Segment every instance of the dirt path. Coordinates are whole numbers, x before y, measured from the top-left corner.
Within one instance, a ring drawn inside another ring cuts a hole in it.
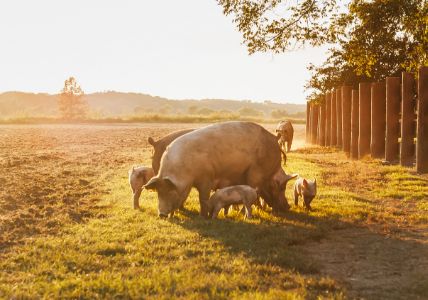
[[[321,265],[321,274],[330,276],[342,283],[348,289],[348,297],[358,299],[428,299],[428,225],[426,221],[427,210],[421,211],[417,207],[418,203],[428,201],[428,181],[422,177],[414,175],[411,171],[397,166],[383,167],[376,161],[368,159],[361,161],[352,161],[346,158],[344,154],[316,147],[297,150],[308,154],[308,158],[323,168],[322,180],[324,184],[354,193],[356,200],[368,204],[370,210],[365,220],[355,222],[351,220],[344,229],[340,228],[328,234],[326,238],[319,242],[312,242],[305,247],[313,258]],[[387,175],[395,170],[402,176]],[[386,188],[386,196],[378,192]],[[393,183],[397,180],[398,184]]]

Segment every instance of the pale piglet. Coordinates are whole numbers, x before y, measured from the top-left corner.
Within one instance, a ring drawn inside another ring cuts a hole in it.
[[[294,187],[294,192],[295,204],[297,207],[298,203],[298,198],[301,197],[303,198],[305,207],[309,210],[312,209],[310,205],[312,201],[316,195],[317,191],[317,184],[316,179],[312,180],[308,180],[304,178],[299,177],[296,181]]]
[[[217,190],[210,198],[208,202],[208,210],[210,214],[213,219],[217,218],[218,214],[223,207],[224,209],[224,214],[227,215],[228,208],[232,205],[236,205],[243,204],[245,208],[246,212],[246,218],[252,218],[252,205],[259,205],[258,197],[259,199],[257,190],[247,185],[236,185]]]
[[[134,209],[138,209],[139,207],[139,198],[142,191],[144,185],[154,176],[154,172],[152,168],[143,166],[141,167],[136,167],[138,168],[133,167],[129,172],[129,182],[132,190],[133,196],[133,201]]]

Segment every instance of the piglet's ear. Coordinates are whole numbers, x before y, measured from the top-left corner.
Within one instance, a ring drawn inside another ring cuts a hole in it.
[[[156,143],[152,137],[149,137],[148,139],[148,143],[152,145],[153,146],[155,146]]]
[[[152,177],[154,178],[151,178],[147,184],[142,187],[146,189],[149,190],[156,190],[160,181],[161,180],[157,177]]]
[[[303,179],[303,185],[306,189],[308,187],[308,183],[306,179]]]
[[[300,175],[297,174],[290,174],[292,175],[286,174],[286,181],[288,182],[290,180],[294,179]]]

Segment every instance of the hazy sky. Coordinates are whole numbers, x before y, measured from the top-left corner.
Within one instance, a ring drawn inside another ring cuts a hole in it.
[[[86,93],[109,90],[146,93],[176,99],[192,99],[209,98],[267,100],[282,102],[305,103],[304,84],[309,77],[306,67],[310,61],[317,63],[324,59],[323,49],[309,49],[277,55],[267,54],[248,55],[239,33],[230,19],[223,16],[221,8],[214,0],[168,0],[164,1],[144,0],[76,0],[72,1],[56,0],[1,0],[0,8],[0,92],[15,90],[23,91],[57,93],[62,87],[65,79],[74,75]]]

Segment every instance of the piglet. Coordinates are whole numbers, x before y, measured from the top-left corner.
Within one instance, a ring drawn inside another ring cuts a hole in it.
[[[259,205],[258,194],[257,190],[249,186],[245,185],[236,185],[217,190],[210,198],[208,202],[208,210],[210,214],[213,219],[217,218],[218,214],[223,207],[226,216],[228,210],[231,205],[236,205],[243,204],[245,208],[246,212],[246,218],[252,218],[252,205]]]
[[[310,205],[312,201],[316,195],[317,191],[317,183],[315,178],[313,181],[303,178],[299,177],[296,181],[294,187],[294,194],[295,204],[297,207],[298,203],[298,199],[299,197],[303,197],[305,207],[309,210],[311,210],[311,206]]]
[[[129,182],[132,190],[133,196],[133,201],[134,209],[138,209],[139,207],[139,198],[142,191],[144,185],[153,177],[154,177],[154,172],[152,168],[143,166],[141,167],[134,168],[136,167],[134,167],[128,172],[129,176]]]

